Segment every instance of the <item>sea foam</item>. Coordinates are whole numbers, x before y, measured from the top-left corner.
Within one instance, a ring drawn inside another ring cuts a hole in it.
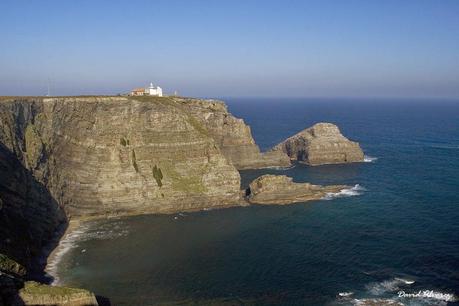
[[[381,295],[387,292],[393,292],[399,290],[401,285],[408,285],[414,283],[414,281],[402,279],[403,278],[394,278],[392,279],[386,280],[379,282],[371,283],[367,285],[366,284],[366,288],[371,294],[376,295]]]
[[[130,232],[123,222],[115,222],[99,223],[95,226],[89,223],[84,224],[80,224],[66,233],[59,242],[59,244],[53,253],[49,258],[45,270],[49,275],[53,277],[53,285],[59,284],[60,280],[57,273],[59,264],[60,264],[64,256],[71,250],[79,246],[77,243],[90,240],[110,240],[125,236]],[[81,253],[88,252],[85,248]]]
[[[79,225],[77,228],[65,234],[63,238],[59,242],[59,244],[52,255],[47,263],[45,271],[54,278],[52,284],[55,285],[59,284],[59,278],[57,274],[57,270],[58,266],[62,259],[64,255],[77,246],[76,242],[77,242],[82,235],[86,232],[87,228],[86,226]]]
[[[373,157],[365,155],[364,158],[364,162],[371,163],[377,160],[378,159],[377,157]]]
[[[351,188],[339,190],[341,191],[334,193],[328,193],[323,197],[321,198],[324,200],[331,200],[337,198],[355,196],[359,195],[363,192],[361,191],[365,191],[366,189],[358,184],[357,184]]]
[[[341,297],[349,297],[353,295],[355,293],[351,292],[340,292],[338,295]]]
[[[279,170],[283,171],[292,169],[296,167],[296,164],[293,164],[289,166],[272,166],[266,167],[263,169],[268,169]]]

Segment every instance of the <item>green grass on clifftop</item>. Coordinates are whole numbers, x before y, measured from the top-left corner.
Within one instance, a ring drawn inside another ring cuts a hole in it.
[[[43,294],[54,296],[66,296],[77,293],[88,293],[90,292],[84,289],[65,287],[45,285],[34,281],[25,282],[24,286],[21,290],[22,293],[34,295],[45,295]]]

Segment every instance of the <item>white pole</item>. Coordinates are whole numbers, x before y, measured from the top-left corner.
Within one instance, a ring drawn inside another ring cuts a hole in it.
[[[48,77],[47,86],[47,96],[50,96],[50,80]]]

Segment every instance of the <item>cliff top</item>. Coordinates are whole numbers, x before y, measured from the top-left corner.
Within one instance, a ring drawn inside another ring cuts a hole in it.
[[[224,102],[216,99],[211,99],[188,97],[182,97],[170,96],[166,97],[150,96],[130,96],[108,95],[78,95],[74,96],[9,96],[0,96],[0,102],[6,102],[18,100],[44,100],[42,101],[51,100],[69,100],[89,102],[108,100],[117,100],[121,101],[132,100],[144,102],[161,102],[170,101],[183,102],[187,102],[194,101],[192,102],[211,103],[224,104]]]

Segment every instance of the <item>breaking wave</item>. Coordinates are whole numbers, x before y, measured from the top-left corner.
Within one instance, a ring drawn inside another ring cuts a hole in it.
[[[366,288],[371,294],[376,295],[381,295],[387,292],[391,292],[396,291],[400,289],[400,286],[413,284],[416,281],[400,278],[394,278],[389,280],[385,280],[381,282],[371,283],[367,285],[366,284]]]
[[[292,169],[296,167],[296,164],[293,164],[289,166],[270,166],[263,169],[283,170],[288,170]]]
[[[365,191],[366,189],[358,184],[357,183],[354,187],[346,189],[343,189],[338,192],[334,193],[328,193],[323,197],[321,198],[324,200],[331,200],[337,198],[355,196],[359,195],[363,192],[361,191]]]
[[[45,271],[54,278],[52,284],[55,285],[59,284],[59,278],[57,274],[57,270],[58,266],[62,259],[64,255],[77,246],[76,243],[79,239],[87,230],[87,226],[79,225],[76,229],[72,230],[64,235],[64,236],[59,242],[59,244],[49,259],[46,266]]]
[[[365,155],[364,158],[364,162],[371,163],[377,160],[378,159],[377,157],[373,157]]]
[[[353,295],[355,293],[351,292],[340,292],[338,295],[341,297],[348,297]]]
[[[78,247],[78,243],[85,241],[97,239],[98,240],[109,240],[124,236],[126,236],[129,232],[124,223],[120,222],[108,222],[100,224],[96,223],[88,224],[90,223],[76,225],[74,229],[70,229],[62,238],[59,242],[59,244],[48,260],[45,270],[47,273],[53,277],[53,285],[59,284],[60,280],[57,273],[59,264],[60,264],[64,256],[71,250]],[[87,249],[85,249],[80,252],[85,253]]]

